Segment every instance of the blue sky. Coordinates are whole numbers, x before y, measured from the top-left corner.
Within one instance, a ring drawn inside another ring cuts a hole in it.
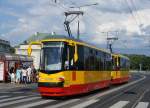
[[[106,46],[106,32],[108,32],[110,38],[116,35],[113,31],[117,31],[117,37],[120,39],[113,43],[113,47],[118,51],[117,49],[122,49],[120,51],[124,51],[128,53],[137,53],[150,55],[150,40],[150,1],[148,0],[87,0],[83,2],[83,0],[57,0],[56,5],[53,1],[55,0],[0,0],[0,37],[8,40],[13,44],[11,45],[16,45],[28,38],[33,34],[37,32],[50,33],[54,31],[58,34],[66,34],[63,24],[64,20],[64,11],[74,10],[67,7],[74,6],[79,6],[87,4],[98,3],[98,6],[93,6],[81,8],[82,11],[84,11],[84,16],[80,17],[81,25],[81,39],[100,46]],[[75,36],[77,26],[75,21],[70,25]],[[132,10],[132,15],[131,13]]]

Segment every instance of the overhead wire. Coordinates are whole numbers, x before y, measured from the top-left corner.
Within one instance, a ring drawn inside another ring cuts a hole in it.
[[[134,14],[130,4],[128,0],[123,0],[125,1],[121,0],[119,1],[123,3],[122,6],[125,6],[123,5],[124,3],[127,7],[133,19],[134,19],[135,23],[138,27],[141,32],[140,23],[140,21],[139,23],[135,15]],[[127,46],[125,42],[122,42],[122,44],[126,49],[127,47]],[[135,11],[137,11],[137,8],[135,7],[136,8]],[[133,3],[133,2],[132,1],[132,3]],[[133,5],[132,4],[132,6],[133,6]],[[129,38],[128,37],[128,39],[129,39]],[[125,41],[125,40],[124,39],[124,41]],[[126,41],[127,41],[127,40],[126,39]],[[121,42],[121,41],[120,40],[120,42]]]
[[[139,21],[139,25],[140,23],[139,28],[142,34],[141,26],[142,22],[139,12],[138,14],[138,12],[137,8],[134,2],[134,0],[131,0],[131,3],[135,10],[135,12]],[[147,40],[145,37],[144,40]],[[149,39],[150,41],[150,36]],[[143,15],[143,17],[144,17],[144,16]],[[150,42],[149,43],[150,45]]]
[[[67,10],[68,12],[69,8],[65,6],[62,2],[59,3],[53,1],[51,1],[55,3],[50,3],[50,5],[55,6],[66,11]]]
[[[142,23],[142,21],[139,13],[138,12],[137,6],[135,4],[134,0],[130,0],[131,3],[135,11],[135,13],[139,21],[140,26]]]
[[[134,0],[131,0],[131,3],[135,10],[135,12],[139,21],[139,25],[140,23],[139,27],[142,33],[141,25],[142,25],[141,15],[139,14],[136,6]],[[150,44],[150,37],[149,39],[149,44]],[[144,40],[147,40],[145,37]],[[150,45],[147,45],[149,46],[150,48]],[[144,17],[144,16],[143,15],[143,17]]]
[[[129,4],[128,0],[125,0],[126,3],[124,4],[127,4],[129,11],[133,18],[134,18],[135,22],[139,29],[141,29],[139,27],[139,23],[138,22],[135,15],[134,14],[132,8],[130,6],[130,2]]]
[[[94,23],[99,26],[101,24],[97,24],[100,23],[94,18],[96,17],[94,17],[88,13],[85,13],[90,17],[86,17],[90,19],[88,20],[90,20]]]

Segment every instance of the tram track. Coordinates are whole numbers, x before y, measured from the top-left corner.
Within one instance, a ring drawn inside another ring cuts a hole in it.
[[[134,99],[131,103],[131,104],[128,105],[124,108],[137,108],[139,102],[140,104],[140,101],[143,102],[147,103],[145,102],[149,102],[149,101],[145,99],[146,94],[149,94],[150,90],[149,81],[150,83],[150,78],[146,78],[148,79],[144,80],[143,84],[141,81],[141,85],[140,83],[138,87],[140,87],[138,89],[134,89],[135,92],[139,93],[139,94],[135,99],[133,98],[131,99]],[[141,108],[143,108],[142,106]],[[140,92],[137,92],[138,91]],[[144,100],[146,101],[143,101]]]
[[[149,92],[149,89],[145,89],[147,90],[143,92],[140,96],[135,102],[132,106],[131,108],[136,108],[137,105],[142,99],[147,92]]]
[[[121,86],[121,89],[119,86],[119,90],[113,91],[114,90],[110,91],[107,92],[111,92],[107,94],[106,92],[102,93],[100,97],[100,95],[94,96],[95,99],[96,98],[100,100],[98,101],[100,102],[96,103],[96,105],[92,106],[94,105],[89,106],[88,108],[92,107],[93,108],[101,108],[101,107],[105,108],[105,104],[106,105],[109,103],[111,103],[116,100],[121,99],[119,98],[126,94],[129,90],[130,91],[138,90],[139,87],[140,89],[141,84],[142,84],[146,81],[144,79],[147,77],[144,77],[139,80],[131,82],[133,84],[130,85],[128,84]],[[143,92],[142,91],[139,97],[141,96]],[[93,97],[91,97],[89,98],[92,99]],[[114,89],[116,89],[115,87]]]
[[[119,85],[118,87],[114,86],[115,87],[109,90],[107,90],[101,93],[99,93],[89,97],[89,99],[92,99],[101,97],[114,92],[117,91],[121,90],[127,87],[132,86],[131,89],[135,86],[137,85],[131,86],[134,84],[136,84],[141,81],[145,79],[146,77],[142,75],[141,77],[143,77],[139,79],[131,82],[129,83],[124,84],[126,85]],[[126,88],[129,89],[131,88]],[[111,87],[110,86],[110,88],[111,88]],[[119,94],[118,93],[118,95],[119,95]]]

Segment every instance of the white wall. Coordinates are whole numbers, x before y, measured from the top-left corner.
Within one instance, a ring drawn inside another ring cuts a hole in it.
[[[39,69],[40,63],[40,50],[33,50],[31,56],[33,56],[33,63],[36,69]]]
[[[33,58],[33,64],[37,70],[38,68],[39,70],[40,60],[40,56],[41,46],[39,45],[31,45],[32,49],[32,51],[31,55]],[[27,50],[29,46],[30,45],[20,45],[20,47],[18,48],[16,48],[16,54],[24,55],[28,55]]]
[[[3,81],[4,79],[4,62],[0,62],[0,81]]]

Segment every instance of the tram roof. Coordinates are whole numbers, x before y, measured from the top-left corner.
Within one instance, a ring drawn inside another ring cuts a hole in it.
[[[68,41],[66,40],[77,42],[75,43],[79,44],[93,48],[99,50],[106,52],[106,53],[110,53],[110,51],[106,49],[100,48],[90,43],[88,43],[84,41],[77,39],[76,39],[73,37],[59,36],[55,37],[54,35],[53,37],[41,40],[41,42],[55,41]]]
[[[128,59],[129,61],[129,58],[128,57],[121,54],[113,54],[114,56],[118,56],[122,58]]]

